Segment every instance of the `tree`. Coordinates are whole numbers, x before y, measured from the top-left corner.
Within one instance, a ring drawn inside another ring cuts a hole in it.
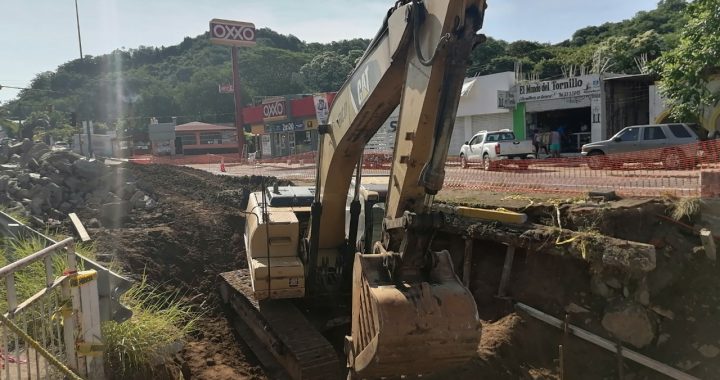
[[[314,92],[325,91],[334,91],[341,87],[354,66],[354,61],[352,64],[348,61],[348,57],[340,55],[334,52],[328,51],[315,56],[310,62],[301,67],[300,72],[309,90]]]
[[[686,9],[684,13],[686,22],[680,37],[679,44],[674,48],[666,52],[650,66],[661,76],[660,88],[661,92],[668,102],[673,116],[679,120],[696,120],[702,117],[707,107],[716,106],[720,100],[720,92],[711,90],[708,85],[713,76],[720,73],[720,9],[720,0],[694,0]]]

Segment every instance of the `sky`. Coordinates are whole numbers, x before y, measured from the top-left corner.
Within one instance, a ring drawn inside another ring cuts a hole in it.
[[[266,27],[283,34],[292,34],[307,42],[327,42],[358,37],[373,38],[393,0],[193,0],[78,0],[83,55],[101,55],[119,48],[136,48],[140,46],[168,46],[177,44],[187,36],[194,37],[207,31],[209,19],[216,18],[252,22],[257,28]],[[56,69],[60,65],[79,56],[74,0],[0,0],[0,86],[27,87],[37,73]],[[570,38],[573,32],[582,27],[631,18],[637,11],[655,9],[657,0],[490,0],[482,32],[490,36],[509,41],[520,39],[554,43]],[[0,102],[14,98],[18,91],[4,87],[0,92]]]

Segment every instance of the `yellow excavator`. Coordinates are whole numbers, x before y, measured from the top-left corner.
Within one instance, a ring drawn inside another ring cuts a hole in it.
[[[477,308],[471,293],[458,279],[448,250],[431,251],[432,235],[444,218],[432,209],[433,198],[443,186],[447,154],[467,65],[473,47],[485,40],[478,32],[482,25],[486,6],[485,0],[400,0],[388,12],[382,27],[335,98],[327,123],[320,126],[315,187],[271,186],[249,196],[245,235],[248,269],[222,273],[221,293],[236,315],[236,325],[260,359],[272,358],[289,377],[298,379],[375,378],[423,375],[463,363],[476,355],[481,334]],[[400,109],[390,176],[379,181],[361,177],[363,148],[396,107]],[[340,365],[337,352],[344,351],[346,364]],[[339,344],[334,338],[339,328],[343,333]]]

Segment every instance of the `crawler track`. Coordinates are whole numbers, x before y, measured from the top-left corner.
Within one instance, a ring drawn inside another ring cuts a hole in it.
[[[342,377],[342,369],[336,352],[328,340],[320,334],[290,300],[277,300],[257,302],[253,296],[247,269],[221,273],[220,291],[223,301],[229,305],[241,325],[236,327],[241,333],[251,331],[253,335],[249,344],[261,360],[267,360],[267,351],[287,371],[287,375],[293,379],[336,379]],[[252,343],[259,343],[262,347],[254,348]]]

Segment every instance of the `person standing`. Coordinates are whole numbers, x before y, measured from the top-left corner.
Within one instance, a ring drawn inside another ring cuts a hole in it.
[[[534,148],[535,158],[539,158],[539,153],[541,141],[541,136],[538,129],[534,128],[531,132],[531,138],[532,144]]]
[[[553,130],[550,135],[550,156],[554,158],[559,158],[560,156],[561,142],[561,135],[557,130]]]

